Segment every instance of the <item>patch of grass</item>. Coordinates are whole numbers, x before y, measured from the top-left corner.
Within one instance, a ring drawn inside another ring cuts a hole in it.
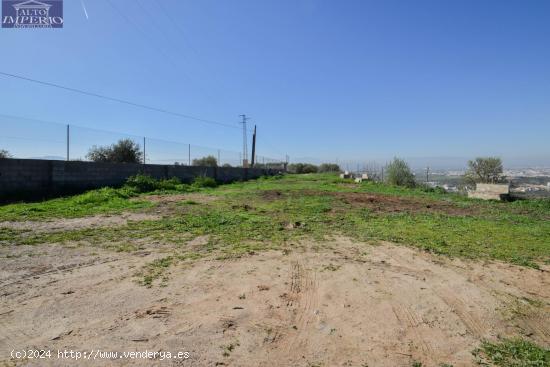
[[[504,339],[494,343],[488,341],[484,341],[479,349],[473,352],[478,357],[480,363],[487,363],[500,367],[546,367],[550,366],[550,350],[541,347],[529,341],[517,338],[513,339]]]
[[[152,286],[154,281],[164,276],[167,269],[173,264],[174,260],[173,256],[169,256],[163,258],[157,259],[148,264],[143,270],[141,275],[142,277],[140,284],[150,287]]]
[[[217,182],[212,178],[210,177],[199,176],[194,179],[194,180],[192,185],[197,188],[213,188],[218,186]]]
[[[92,228],[61,232],[33,233],[0,229],[0,242],[11,244],[68,243],[76,242],[102,246],[106,243],[133,243],[137,240],[144,239],[179,247],[193,237],[209,235],[208,243],[199,250],[199,255],[212,254],[220,258],[237,257],[268,249],[288,248],[301,239],[308,238],[323,241],[335,234],[345,235],[367,242],[384,240],[413,246],[435,253],[470,258],[496,259],[536,268],[540,262],[550,261],[550,201],[541,200],[504,203],[473,200],[457,195],[425,190],[421,188],[409,189],[370,182],[357,184],[330,174],[311,174],[259,179],[255,181],[233,183],[215,188],[195,188],[218,198],[200,205],[184,201],[185,210],[173,212],[163,219],[131,222],[124,226],[113,228]],[[54,200],[37,204],[16,204],[17,210],[5,206],[0,208],[0,219],[11,216],[17,218],[43,218],[59,216],[77,216],[113,210],[127,210],[128,206],[146,207],[151,204],[127,199],[133,193],[127,189],[105,189],[70,198]],[[373,204],[368,201],[353,202],[359,193],[379,199]],[[411,198],[422,210],[406,209],[400,210],[396,203],[403,197],[404,208],[410,208]],[[436,203],[441,208],[475,208],[475,210],[458,211],[430,210]],[[390,195],[392,202],[385,202]]]
[[[142,209],[154,205],[150,202],[139,200],[128,200],[136,194],[125,188],[118,189],[108,188],[97,189],[82,194],[64,198],[59,198],[36,203],[19,203],[0,206],[0,221],[44,220],[54,218],[70,218],[81,217],[98,214],[111,213],[119,213],[123,211]]]

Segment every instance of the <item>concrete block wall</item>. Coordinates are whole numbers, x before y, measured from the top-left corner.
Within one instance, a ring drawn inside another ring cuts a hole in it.
[[[195,177],[204,176],[213,178],[222,183],[252,179],[265,175],[273,175],[279,172],[275,170],[254,168],[220,167],[180,166],[170,165],[154,165],[107,163],[72,161],[63,161],[20,159],[0,159],[0,201],[29,198],[37,198],[66,193],[81,192],[86,190],[109,186],[121,186],[129,176],[140,174],[146,174],[158,179],[177,177],[184,182],[191,182]]]
[[[476,198],[488,200],[500,200],[504,199],[508,196],[510,191],[509,188],[510,188],[509,184],[483,184],[479,183],[475,185],[477,190],[468,192],[468,197],[472,198]]]

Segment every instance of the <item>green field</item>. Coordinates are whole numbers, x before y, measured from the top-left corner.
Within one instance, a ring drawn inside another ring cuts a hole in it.
[[[82,243],[131,250],[137,248],[132,242],[150,239],[164,244],[177,246],[198,235],[209,235],[207,252],[217,251],[223,256],[236,256],[251,251],[288,246],[302,238],[327,239],[332,235],[342,235],[373,243],[382,240],[412,246],[438,254],[476,259],[495,259],[536,268],[550,260],[550,200],[536,200],[509,202],[487,202],[420,188],[414,189],[400,188],[372,182],[357,184],[330,174],[280,176],[213,187],[209,185],[186,185],[174,183],[152,186],[94,190],[81,195],[35,203],[20,203],[0,206],[0,221],[44,221],[104,214],[115,214],[127,211],[153,213],[162,205],[162,216],[154,220],[133,221],[121,227],[90,228],[59,231],[37,232],[15,229],[0,229],[0,240],[2,244]],[[164,204],[147,200],[148,190],[167,196],[185,193],[199,194],[214,199],[203,202],[184,200]]]

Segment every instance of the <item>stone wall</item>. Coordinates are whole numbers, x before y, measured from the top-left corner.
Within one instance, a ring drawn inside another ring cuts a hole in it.
[[[130,175],[145,174],[159,179],[176,177],[185,182],[191,182],[195,177],[202,176],[211,177],[222,183],[252,179],[265,175],[276,175],[277,170],[253,168],[221,167],[211,167],[138,164],[104,163],[73,161],[64,161],[21,159],[0,159],[0,201],[29,198],[37,198],[68,193],[81,192],[86,190],[109,186],[121,186]]]

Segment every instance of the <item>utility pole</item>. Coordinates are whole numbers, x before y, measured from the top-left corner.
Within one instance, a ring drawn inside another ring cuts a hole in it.
[[[69,156],[70,150],[70,128],[69,124],[67,124],[66,129],[66,160],[69,161],[70,159],[70,154]]]
[[[221,166],[220,154],[220,150],[218,149],[217,153],[218,153],[217,165],[220,166]]]
[[[191,166],[191,144],[188,144],[188,166]]]
[[[242,163],[244,169],[248,166],[248,162],[247,141],[247,121],[249,118],[244,114],[243,114],[239,116],[242,117],[243,131],[243,152]]]
[[[257,159],[256,156],[256,125],[254,125],[254,130],[252,142],[252,152],[251,163],[251,167],[254,167],[255,164]]]
[[[429,181],[429,170],[430,170],[429,166],[427,166],[426,171],[426,183],[430,182]]]
[[[147,138],[143,137],[143,163],[145,166],[146,162],[146,139]]]

